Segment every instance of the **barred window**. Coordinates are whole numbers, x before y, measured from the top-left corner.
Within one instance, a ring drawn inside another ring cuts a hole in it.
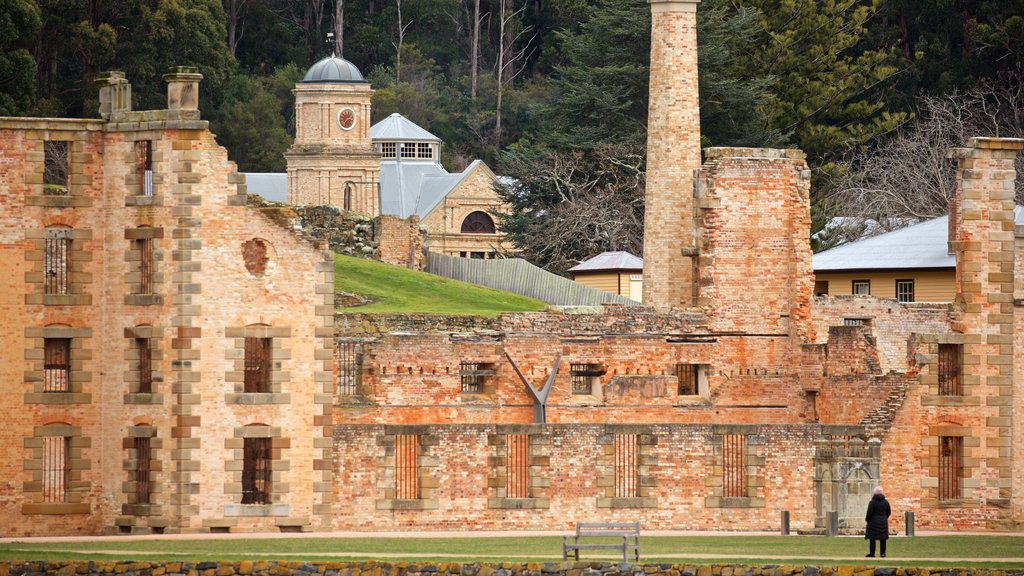
[[[507,434],[506,439],[506,498],[529,498],[529,464],[530,458],[529,453],[530,449],[529,434]]]
[[[242,504],[270,504],[271,476],[271,438],[244,438],[244,445],[242,485]]]
[[[69,141],[44,141],[44,166],[43,193],[49,195],[64,196],[68,194],[69,150]]]
[[[135,345],[138,355],[138,388],[137,392],[143,394],[150,394],[153,390],[153,370],[151,341],[147,338],[135,338]]]
[[[70,483],[70,438],[63,436],[45,436],[43,441],[42,485],[43,495],[43,501],[49,503],[60,503],[69,501]]]
[[[135,168],[138,180],[141,184],[140,190],[142,196],[153,196],[153,170],[152,147],[152,141],[145,140],[135,142]]]
[[[338,342],[337,346],[338,360],[338,396],[354,396],[358,394],[361,377],[362,353],[362,345],[354,342]]]
[[[570,369],[570,374],[572,394],[588,395],[593,393],[593,389],[599,377],[605,373],[598,364],[571,364]]]
[[[432,148],[430,143],[422,142],[417,143],[417,154],[418,158],[423,159],[429,159],[433,158]]]
[[[135,451],[136,459],[136,466],[133,472],[135,504],[149,504],[151,491],[151,439],[148,437],[135,437],[133,440],[133,447]]]
[[[900,302],[915,302],[915,281],[911,279],[909,280],[896,280],[896,290],[897,300]]]
[[[495,374],[494,365],[488,364],[469,362],[462,362],[460,365],[461,389],[462,393],[484,393],[487,379]]]
[[[397,143],[393,142],[384,142],[380,144],[380,149],[383,159],[392,159],[397,157]]]
[[[59,393],[71,391],[71,338],[44,338],[44,367],[43,392]]]
[[[746,461],[746,455],[747,439],[745,435],[723,435],[722,440],[723,470],[723,497],[747,497]]]
[[[962,362],[963,346],[958,344],[939,344],[938,365],[938,395],[959,396],[963,394],[962,381]]]
[[[245,341],[244,362],[244,393],[271,393],[270,383],[271,379],[270,359],[272,344],[272,338],[264,338],[246,337]]]
[[[627,498],[639,497],[639,443],[638,436],[634,434],[616,434],[614,438],[614,497]]]
[[[47,228],[45,232],[44,247],[44,293],[62,295],[70,293],[70,281],[71,263],[70,259],[71,241],[71,228]]]
[[[861,318],[843,318],[843,326],[866,326],[866,321]]]
[[[395,499],[418,499],[420,495],[419,466],[420,447],[418,435],[410,434],[395,435]]]
[[[939,440],[939,460],[938,464],[939,486],[939,500],[950,500],[962,498],[963,460],[962,456],[963,450],[963,437],[941,436]]]
[[[699,382],[699,365],[689,364],[676,364],[677,388],[677,394],[680,396],[691,396],[699,394],[698,380]]]
[[[135,246],[135,250],[138,251],[140,259],[139,272],[138,294],[145,295],[153,294],[154,282],[154,240],[147,238],[134,240]]]

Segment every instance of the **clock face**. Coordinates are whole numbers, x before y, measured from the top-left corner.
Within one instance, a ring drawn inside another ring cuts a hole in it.
[[[356,119],[354,111],[350,108],[343,108],[338,114],[338,125],[344,130],[350,130],[354,127]]]

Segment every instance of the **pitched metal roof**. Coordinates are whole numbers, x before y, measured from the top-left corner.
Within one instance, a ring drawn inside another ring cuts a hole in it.
[[[381,193],[380,197],[382,213],[396,215],[403,219],[415,213],[422,219],[432,212],[450,192],[456,188],[462,180],[478,168],[484,166],[482,160],[475,160],[463,172],[454,174],[449,173],[437,162],[428,162],[382,161],[380,175]]]
[[[370,138],[375,141],[382,140],[417,141],[442,142],[439,138],[398,113],[394,113],[370,127]]]
[[[833,248],[813,255],[813,270],[818,271],[869,270],[873,269],[886,270],[937,268],[955,268],[955,256],[948,253],[948,216],[943,216],[917,224]],[[1016,206],[1015,211],[1016,224],[1024,224],[1024,207]]]
[[[625,251],[616,251],[612,252],[605,252],[591,258],[570,269],[569,272],[576,272],[622,270],[631,270],[642,271],[643,267],[643,259]]]
[[[301,83],[365,83],[366,81],[356,66],[350,62],[332,55],[317,62],[310,67]]]

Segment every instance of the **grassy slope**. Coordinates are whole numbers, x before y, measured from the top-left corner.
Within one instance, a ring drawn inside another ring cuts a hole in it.
[[[524,296],[482,287],[429,274],[358,258],[336,255],[335,264],[335,290],[358,294],[376,300],[372,305],[343,309],[347,312],[395,313],[400,312],[495,316],[503,312],[544,310],[546,303]]]
[[[39,559],[126,558],[148,560],[239,560],[243,559],[322,560],[380,559],[391,561],[433,559],[447,561],[559,561],[561,556],[561,538],[549,536],[430,538],[321,538],[166,540],[131,540],[108,538],[87,542],[46,543],[42,542],[0,544],[0,559]],[[673,563],[704,564],[717,562],[759,564],[865,564],[866,542],[861,538],[750,536],[644,536],[641,541],[642,562],[662,560]],[[889,559],[873,558],[872,565],[1024,567],[1024,536],[925,536],[891,539],[889,545]],[[584,554],[583,559],[611,558],[613,551],[601,550]],[[984,562],[984,558],[1017,558],[1012,562]],[[702,558],[682,558],[687,554],[708,555]],[[325,554],[353,554],[342,557]]]

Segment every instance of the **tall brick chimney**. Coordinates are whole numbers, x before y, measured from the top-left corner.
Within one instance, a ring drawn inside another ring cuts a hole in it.
[[[695,304],[696,254],[694,231],[693,173],[701,164],[697,55],[696,9],[700,0],[649,0],[652,12],[648,145],[644,248],[644,303],[655,307],[687,307]]]

